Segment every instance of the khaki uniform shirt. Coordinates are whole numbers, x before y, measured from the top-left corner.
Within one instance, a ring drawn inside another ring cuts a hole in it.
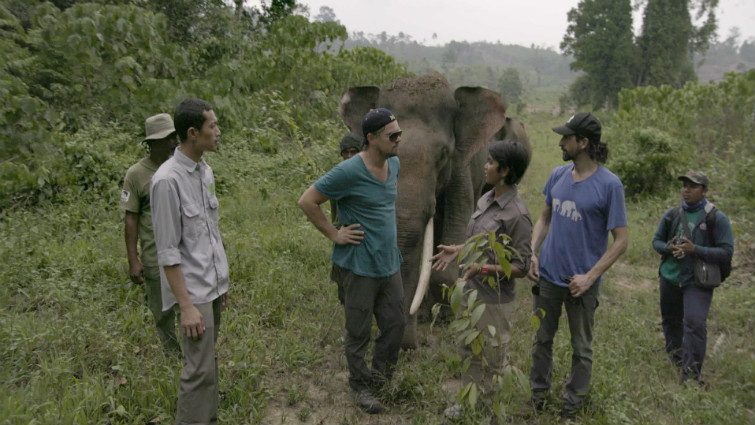
[[[130,167],[127,171],[124,180],[120,205],[123,210],[138,215],[137,229],[141,250],[140,257],[142,264],[146,267],[157,267],[157,254],[152,227],[150,200],[150,180],[159,166],[146,157]]]
[[[211,302],[229,290],[229,271],[228,262],[219,230],[219,203],[215,193],[215,184],[213,172],[203,159],[198,164],[182,153],[179,146],[171,158],[161,165],[153,177],[151,193],[152,218],[161,277],[163,310],[169,309],[177,302],[164,273],[163,266],[180,265],[184,277],[186,288],[194,304]]]
[[[532,224],[527,208],[519,197],[516,188],[513,189],[494,199],[494,190],[487,192],[479,199],[476,210],[471,216],[466,233],[466,238],[481,233],[487,233],[494,231],[498,234],[507,234],[511,239],[510,245],[515,251],[510,261],[526,273],[529,269],[531,254],[531,246]],[[486,303],[495,304],[511,302],[514,298],[515,279],[507,279],[502,273],[497,287],[493,288],[487,283],[483,281],[483,276],[477,275],[468,282],[469,288],[478,290],[478,299]],[[497,264],[494,254],[489,253],[488,264]]]

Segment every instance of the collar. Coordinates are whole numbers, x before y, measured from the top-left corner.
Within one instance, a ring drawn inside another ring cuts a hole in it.
[[[202,158],[199,163],[195,162],[185,154],[181,150],[179,145],[174,151],[173,157],[177,163],[182,166],[190,173],[191,173],[197,170],[204,164],[204,160]]]
[[[150,159],[149,156],[145,156],[141,162],[142,166],[143,166],[147,169],[154,172],[155,171],[160,167]]]
[[[694,204],[689,204],[682,200],[681,203],[683,210],[690,213],[695,212],[707,206],[708,203],[706,198],[702,198],[698,203]],[[706,208],[706,213],[709,212],[708,208],[707,210]]]
[[[504,193],[497,197],[495,197],[495,189],[492,189],[488,192],[482,196],[478,202],[478,207],[483,210],[487,208],[494,203],[497,203],[501,209],[505,208],[505,207],[511,200],[515,198],[517,194],[517,190],[516,186],[512,186],[510,190]]]

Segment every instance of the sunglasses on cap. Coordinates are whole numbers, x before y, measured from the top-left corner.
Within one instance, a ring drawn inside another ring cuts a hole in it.
[[[402,135],[402,131],[398,131],[388,134],[388,137],[391,142],[397,142],[398,138]]]

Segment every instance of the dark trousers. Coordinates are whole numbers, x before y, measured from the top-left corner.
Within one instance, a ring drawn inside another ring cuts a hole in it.
[[[693,284],[680,287],[660,279],[660,307],[667,352],[673,363],[682,368],[682,379],[693,378],[699,381],[706,350],[707,336],[706,322],[714,290],[701,288]]]
[[[540,325],[535,337],[532,352],[533,361],[530,376],[530,380],[533,398],[544,398],[551,385],[553,362],[552,350],[554,337],[557,331],[563,305],[566,310],[571,339],[572,355],[571,370],[564,387],[562,394],[565,408],[573,410],[580,407],[589,389],[592,365],[592,346],[594,314],[598,304],[598,285],[594,285],[580,297],[575,298],[570,295],[569,289],[541,279],[538,284],[539,288],[539,295],[535,297],[536,311],[540,320]]]
[[[346,330],[345,353],[350,375],[349,384],[352,389],[357,390],[367,389],[374,381],[373,373],[377,373],[379,378],[390,379],[396,365],[405,324],[403,301],[403,287],[400,272],[384,278],[372,278],[356,275],[346,269],[341,275],[344,292],[345,326]],[[372,370],[366,365],[365,356],[371,336],[372,318],[374,314],[380,334],[375,341],[372,363]]]

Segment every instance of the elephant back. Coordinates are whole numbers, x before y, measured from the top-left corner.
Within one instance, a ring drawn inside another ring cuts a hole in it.
[[[392,82],[381,91],[378,105],[392,110],[401,123],[407,119],[418,120],[432,128],[445,127],[451,128],[451,122],[456,113],[457,105],[450,84],[441,74],[433,73],[425,75],[398,79]]]

